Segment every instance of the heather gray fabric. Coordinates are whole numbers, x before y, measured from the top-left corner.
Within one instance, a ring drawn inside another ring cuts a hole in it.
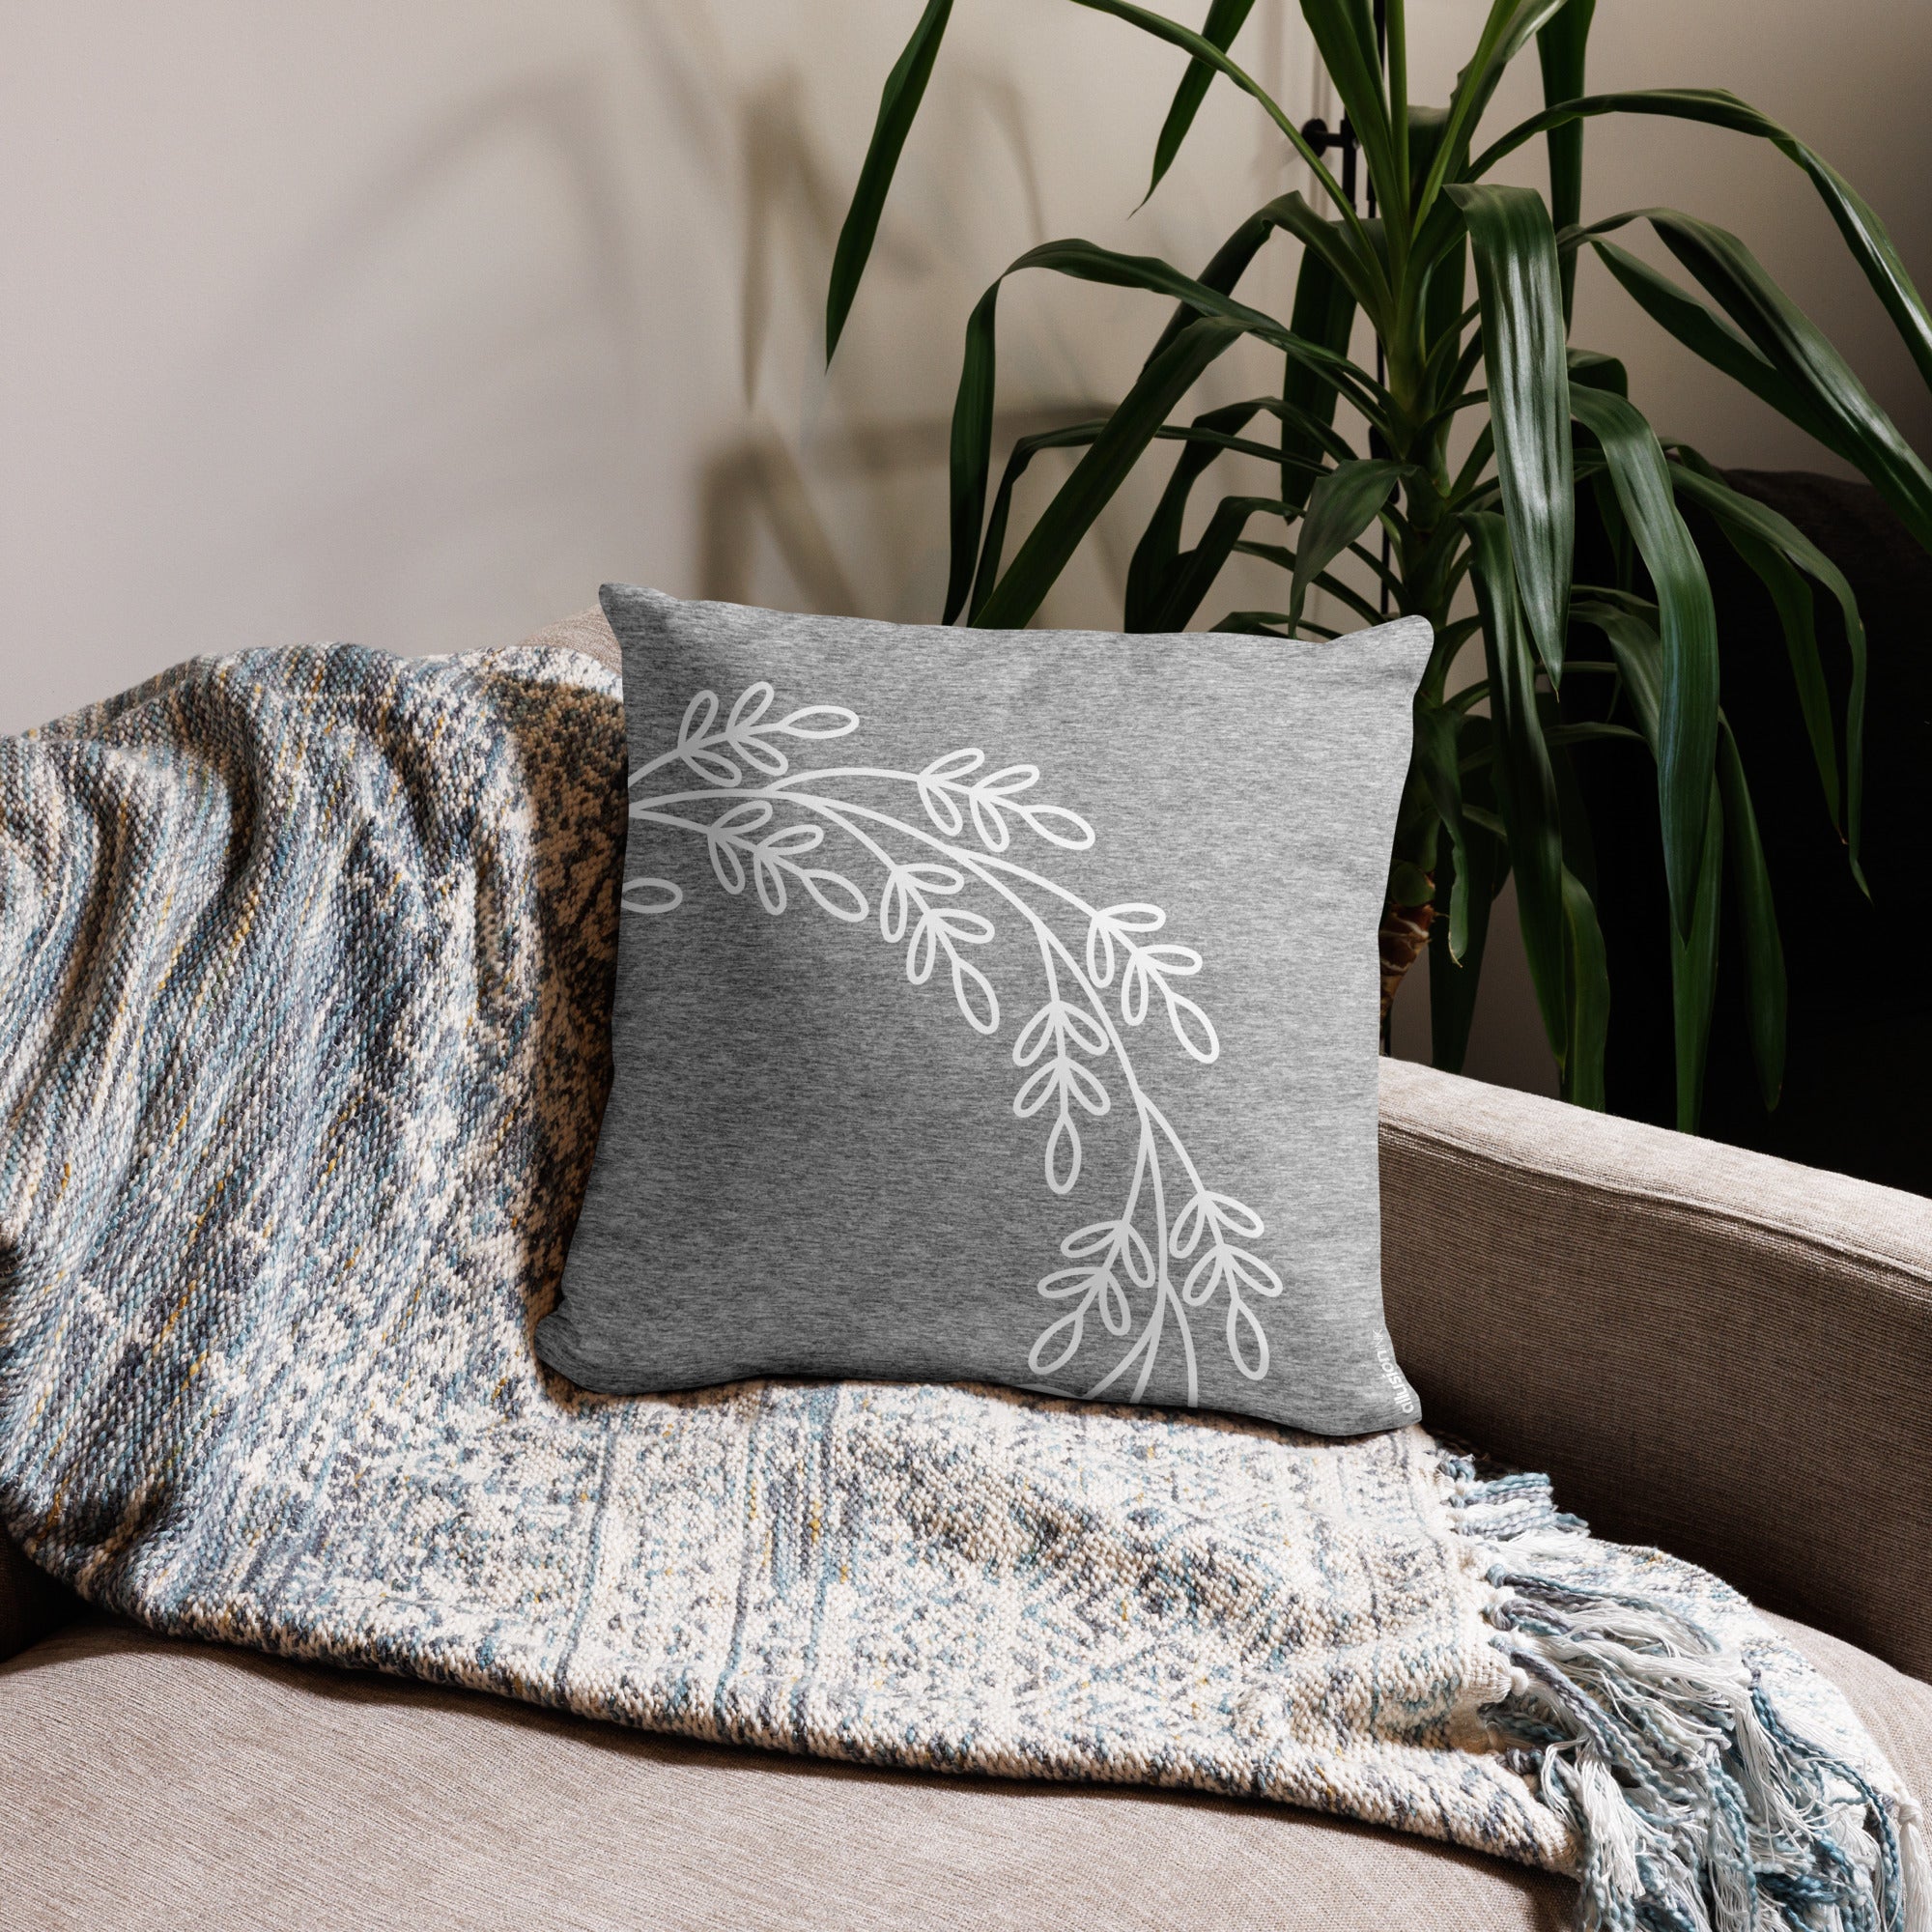
[[[1409,620],[1322,645],[1235,636],[978,632],[790,616],[612,586],[603,601],[623,651],[632,798],[613,1030],[614,1084],[557,1308],[536,1331],[542,1359],[588,1389],[633,1393],[709,1385],[763,1373],[996,1381],[1070,1395],[1201,1405],[1335,1435],[1379,1430],[1418,1414],[1381,1322],[1377,1179],[1377,927],[1428,626]]]

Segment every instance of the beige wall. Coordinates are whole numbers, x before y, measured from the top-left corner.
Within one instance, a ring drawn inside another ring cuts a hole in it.
[[[966,307],[1003,262],[1037,239],[1071,232],[1196,263],[1249,206],[1299,179],[1246,104],[1218,89],[1193,148],[1151,206],[1128,219],[1177,62],[1114,21],[1046,0],[963,0],[852,330],[829,380],[818,367],[817,329],[831,242],[888,67],[918,0],[332,0],[326,6],[22,0],[0,33],[0,729],[18,728],[195,652],[330,636],[420,652],[511,639],[622,576],[683,591],[912,618],[933,615],[944,575],[943,436]],[[1599,0],[1597,84],[1728,84],[1812,137],[1868,191],[1919,274],[1932,281],[1925,120],[1932,44],[1923,0]],[[1920,447],[1932,447],[1932,407],[1793,168],[1760,147],[1648,122],[1592,130],[1589,212],[1670,200],[1734,224],[1842,343]],[[1009,430],[1119,387],[1159,319],[1143,298],[1035,282],[1006,298],[1001,348]],[[1721,462],[1822,463],[1793,432],[1684,361],[1586,269],[1580,336],[1628,355],[1641,402]],[[1478,1065],[1500,1079],[1545,1078],[1520,971],[1505,957],[1479,1019]],[[1112,518],[1045,613],[1059,622],[1110,622],[1133,525]],[[1412,0],[1419,96],[1442,98],[1483,8],[1473,0]],[[1258,18],[1242,47],[1297,114],[1326,105],[1297,23]],[[1280,267],[1256,282],[1257,298],[1285,290]],[[1533,61],[1509,105],[1530,105]]]

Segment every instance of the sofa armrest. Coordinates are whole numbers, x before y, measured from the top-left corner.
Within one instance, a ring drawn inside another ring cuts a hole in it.
[[[0,1528],[0,1662],[20,1652],[81,1613],[84,1607],[80,1599],[33,1564]]]
[[[1559,1501],[1610,1538],[1666,1548],[1718,1573],[1765,1606],[1824,1629],[1921,1678],[1932,1678],[1932,1201],[1385,1059],[1380,1085],[1384,1294],[1395,1350],[1423,1399],[1426,1420],[1510,1464],[1548,1471]]]

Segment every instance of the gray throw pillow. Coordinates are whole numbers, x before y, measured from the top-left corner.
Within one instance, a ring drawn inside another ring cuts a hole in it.
[[[1068,1396],[1219,1408],[1336,1435],[1413,1421],[1420,1406],[1393,1358],[1380,1308],[1378,1177],[1378,924],[1429,625],[1409,619],[1323,644],[1223,634],[1148,636],[928,628],[776,613],[610,585],[602,602],[622,647],[631,797],[613,1026],[613,1084],[557,1307],[536,1330],[539,1356],[582,1387],[617,1394],[685,1389],[765,1374],[989,1380]]]

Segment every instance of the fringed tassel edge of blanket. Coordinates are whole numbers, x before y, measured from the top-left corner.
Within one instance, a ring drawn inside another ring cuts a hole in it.
[[[1752,1663],[1667,1603],[1609,1589],[1590,1574],[1586,1526],[1555,1510],[1545,1476],[1480,1476],[1466,1458],[1445,1460],[1459,1529],[1479,1545],[1492,1593],[1487,1613],[1511,1670],[1510,1691],[1479,1714],[1492,1739],[1572,1830],[1579,1849],[1580,1922],[1588,1932],[1932,1932],[1932,1882],[1920,1807],[1906,1794],[1879,1790],[1853,1766],[1776,1709]]]

